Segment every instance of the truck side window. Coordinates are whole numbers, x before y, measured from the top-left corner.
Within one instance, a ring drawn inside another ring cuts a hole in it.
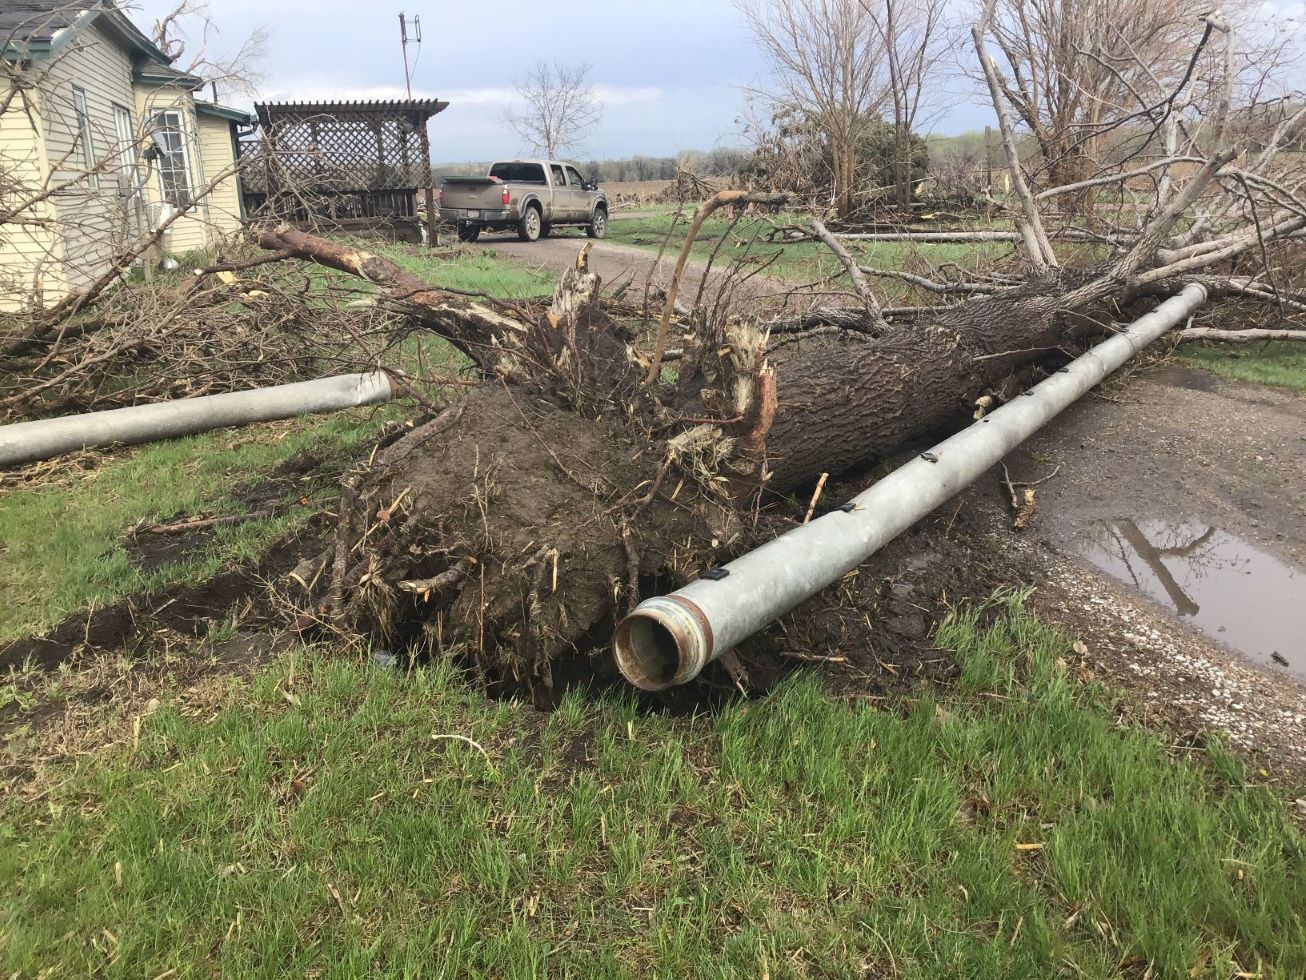
[[[553,182],[555,186],[564,186],[566,183],[562,166],[555,164],[551,166],[553,177]]]
[[[490,172],[490,177],[496,177],[503,181],[542,184],[546,183],[544,167],[540,164],[519,162],[495,163]]]
[[[573,166],[567,166],[566,169],[568,177],[568,183],[579,189],[583,187],[585,182],[579,172]]]

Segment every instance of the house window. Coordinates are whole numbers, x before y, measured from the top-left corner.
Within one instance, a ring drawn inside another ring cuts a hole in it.
[[[130,111],[121,105],[112,104],[117,145],[118,187],[120,194],[127,195],[131,193],[135,179],[134,170],[136,158],[135,134]]]
[[[73,100],[76,117],[78,158],[84,170],[90,172],[94,170],[96,163],[94,140],[88,108],[86,92],[78,86],[73,86]],[[98,187],[98,176],[93,173],[90,179],[93,186]]]
[[[158,163],[159,172],[165,201],[173,206],[184,209],[192,206],[190,171],[182,115],[179,111],[168,110],[157,114],[154,118],[153,132],[161,154]]]

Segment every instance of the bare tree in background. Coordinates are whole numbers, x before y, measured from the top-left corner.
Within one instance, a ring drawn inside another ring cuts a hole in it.
[[[506,122],[533,151],[549,159],[559,159],[563,153],[579,148],[588,134],[602,119],[602,106],[596,90],[589,80],[591,65],[584,63],[570,65],[540,61],[516,85],[516,90],[525,107],[511,110],[506,114]]]
[[[212,47],[219,32],[213,20],[208,4],[202,0],[180,0],[178,4],[154,23],[151,37],[158,48],[175,61],[180,69],[205,79],[214,85],[216,93],[218,86],[246,96],[254,96],[265,78],[261,66],[267,56],[270,34],[267,28],[260,25],[244,38],[233,52],[217,53]]]
[[[861,0],[872,16],[874,25],[884,49],[888,72],[888,89],[894,129],[894,175],[896,204],[901,208],[909,208],[912,198],[912,136],[917,127],[928,90],[927,75],[932,68],[936,71],[946,52],[948,42],[943,28],[946,0]]]
[[[1138,118],[1138,93],[1147,93],[1151,101],[1164,100],[1177,87],[1205,29],[1201,16],[1211,5],[1195,0],[999,0],[988,22],[988,34],[998,48],[1010,76],[999,79],[1002,96],[1031,135],[1039,156],[1039,184],[1066,184],[1086,178],[1100,165],[1106,134],[1125,120]]]
[[[859,0],[735,0],[770,65],[773,86],[755,94],[775,110],[798,114],[821,131],[828,143],[832,160],[834,208],[842,218],[853,211],[857,144],[867,127],[878,121],[878,113],[889,95],[884,73],[884,38],[870,9]]]

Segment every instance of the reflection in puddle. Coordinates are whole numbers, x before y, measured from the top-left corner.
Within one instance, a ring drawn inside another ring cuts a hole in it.
[[[1306,676],[1306,574],[1263,552],[1239,538],[1200,522],[1121,519],[1096,522],[1076,545],[1081,554],[1114,577],[1172,608],[1177,614],[1259,664]]]

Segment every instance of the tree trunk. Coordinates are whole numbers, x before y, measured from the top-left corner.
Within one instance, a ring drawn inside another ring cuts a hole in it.
[[[896,201],[898,208],[905,212],[910,210],[912,203],[912,149],[910,128],[904,125],[899,125],[895,134],[895,144],[894,148]]]
[[[789,343],[782,340],[767,355],[777,374],[778,411],[767,441],[771,489],[784,493],[813,480],[823,471],[837,473],[881,459],[905,443],[967,420],[979,396],[1025,364],[1047,359],[1090,326],[1085,318],[1059,316],[1055,295],[1061,291],[1060,278],[1020,294],[978,299],[942,312],[935,321],[875,338],[854,332],[818,336]]]

